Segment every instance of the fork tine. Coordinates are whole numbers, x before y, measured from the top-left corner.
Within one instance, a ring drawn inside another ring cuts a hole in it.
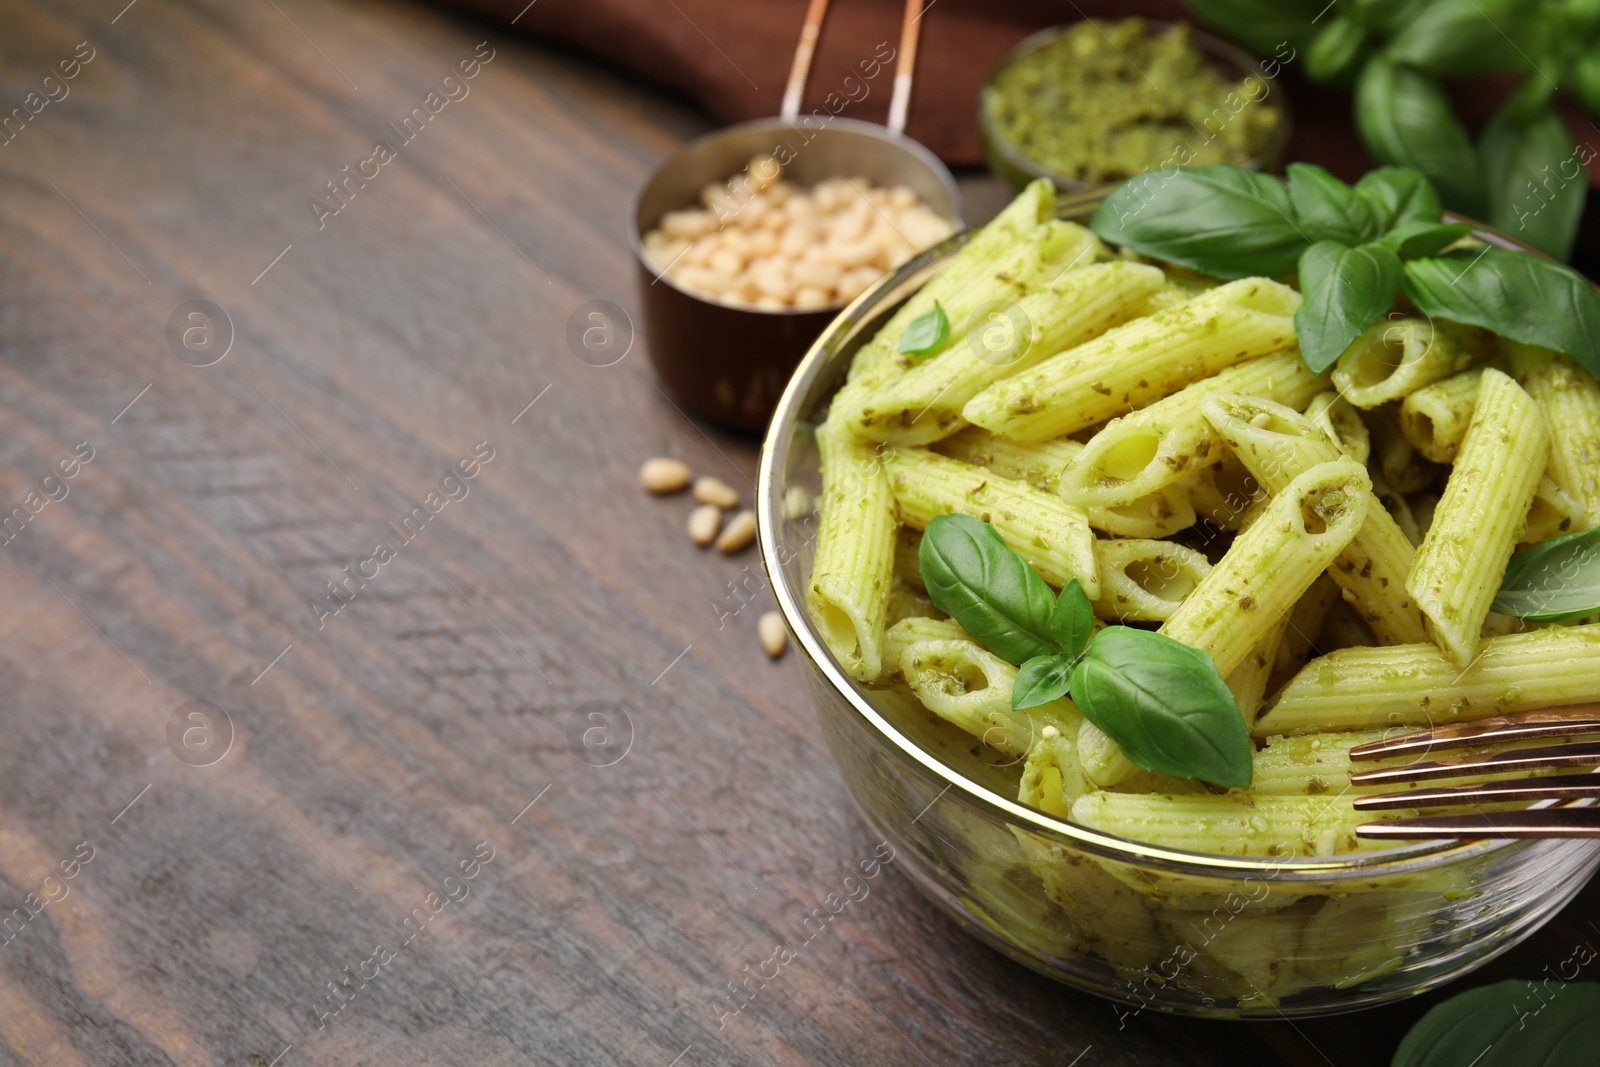
[[[1356,746],[1349,751],[1351,760],[1375,759],[1411,753],[1492,744],[1507,741],[1573,736],[1600,732],[1600,703],[1590,703],[1522,714],[1440,726]]]
[[[1354,797],[1353,806],[1358,809],[1378,810],[1509,801],[1529,801],[1551,799],[1568,800],[1600,796],[1600,775],[1585,773],[1572,775],[1480,783],[1466,786],[1427,788],[1406,792]]]
[[[1548,768],[1600,766],[1600,742],[1563,744],[1497,752],[1492,754],[1382,768],[1350,773],[1350,781],[1354,785],[1427,780],[1509,771],[1524,771]]]
[[[1441,838],[1474,839],[1501,838],[1600,838],[1600,808],[1586,807],[1450,816],[1431,816],[1360,825],[1356,833],[1361,838],[1398,839]]]

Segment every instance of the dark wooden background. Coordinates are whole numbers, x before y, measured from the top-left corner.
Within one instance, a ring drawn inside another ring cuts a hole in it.
[[[767,662],[753,632],[770,596],[723,620],[755,559],[700,554],[681,533],[687,502],[645,498],[634,484],[643,457],[671,453],[750,491],[756,444],[689,421],[657,391],[642,350],[604,369],[579,361],[564,341],[568,315],[592,298],[634,306],[624,209],[648,170],[706,122],[678,104],[497,27],[410,3],[292,0],[8,0],[0,5],[0,113],[9,113],[85,40],[95,58],[0,151],[0,515],[20,506],[80,441],[95,455],[0,551],[0,920],[0,1062],[48,1064],[832,1064],[1380,1064],[1428,1000],[1340,1019],[1243,1025],[1141,1015],[1121,1029],[1111,1005],[1040,979],[970,940],[890,869],[743,1012],[719,1028],[726,984],[763,959],[873,846],[854,820],[813,718],[798,661]],[[495,58],[321,230],[309,202],[487,40]],[[1596,938],[1594,892],[1486,975],[1535,978]],[[192,298],[223,307],[234,333],[225,359],[201,368],[176,358],[168,320]],[[322,1026],[330,983],[402,939],[401,920],[448,885],[456,895]],[[495,458],[412,542],[393,527],[484,440]],[[322,627],[312,604],[382,541],[398,553]],[[214,705],[212,739],[168,740],[177,709],[197,699]],[[580,705],[611,706],[611,732],[585,737]],[[476,852],[494,855],[469,882],[443,882]],[[971,180],[972,215],[998,200],[994,187]]]

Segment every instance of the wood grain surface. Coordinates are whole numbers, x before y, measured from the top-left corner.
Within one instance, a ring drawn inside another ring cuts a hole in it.
[[[580,361],[565,341],[569,315],[595,298],[633,306],[624,213],[636,185],[705,120],[648,90],[519,38],[514,28],[377,0],[7,0],[0,4],[0,115],[23,108],[0,149],[0,520],[0,681],[0,1062],[46,1064],[939,1065],[1380,1064],[1429,999],[1343,1019],[1248,1025],[1118,1016],[1109,1004],[1050,983],[977,944],[890,870],[736,1016],[722,994],[872,850],[825,750],[796,658],[767,662],[754,628],[769,603],[753,553],[730,559],[694,550],[682,532],[687,500],[646,498],[634,481],[645,456],[672,454],[751,493],[757,446],[692,422],[662,398],[641,350],[606,368]],[[1485,974],[1538,979],[1596,933],[1594,892]],[[325,185],[362,172],[380,139],[398,148],[336,201]],[[997,193],[972,180],[973,215]]]

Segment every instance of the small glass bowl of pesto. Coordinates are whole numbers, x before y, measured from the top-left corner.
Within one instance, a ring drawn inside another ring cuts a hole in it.
[[[1116,21],[1091,19],[1049,28],[1023,39],[992,71],[979,97],[979,120],[990,170],[1019,189],[1037,177],[1049,177],[1063,190],[1084,190],[1170,167],[1229,163],[1255,170],[1275,169],[1290,135],[1290,110],[1278,77],[1294,52],[1259,61],[1231,44],[1180,24],[1132,18]]]

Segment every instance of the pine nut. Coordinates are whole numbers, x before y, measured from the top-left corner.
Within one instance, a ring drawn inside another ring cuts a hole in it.
[[[803,488],[797,485],[789,488],[784,497],[783,508],[784,519],[792,521],[797,520],[812,512],[813,504],[809,493]]]
[[[721,480],[714,477],[706,476],[695,480],[693,491],[695,498],[702,503],[730,509],[738,506],[740,500],[738,492]]]
[[[715,543],[718,549],[727,554],[732,554],[748,546],[755,538],[757,531],[757,523],[755,513],[749,509],[738,513],[724,528]]]
[[[759,639],[770,658],[777,659],[784,653],[788,642],[788,633],[782,616],[777,612],[766,612],[758,619],[757,628]]]
[[[716,539],[721,522],[722,510],[713,504],[702,504],[691,511],[687,521],[687,531],[694,543],[702,547],[708,546]]]
[[[686,487],[690,481],[691,471],[687,464],[677,458],[657,457],[646,461],[640,469],[640,480],[643,487],[653,493],[660,494],[676,493]]]

